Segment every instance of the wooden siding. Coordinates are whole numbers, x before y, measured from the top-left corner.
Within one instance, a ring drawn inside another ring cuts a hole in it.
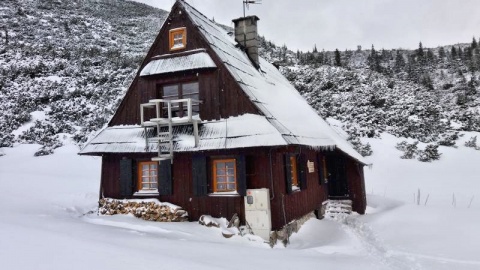
[[[179,15],[180,7],[175,5],[146,56],[137,73],[137,75],[132,83],[110,123],[109,126],[127,124],[139,124],[140,120],[139,105],[153,98],[159,98],[157,94],[157,85],[192,80],[199,80],[199,85],[200,99],[204,102],[200,107],[200,116],[202,120],[210,120],[224,118],[241,115],[247,113],[259,114],[258,110],[224,66],[224,64],[209,46],[198,30],[192,23],[184,10]],[[143,77],[138,76],[140,72],[153,56],[168,54],[172,53],[169,49],[169,30],[181,27],[187,27],[187,44],[186,48],[174,52],[182,52],[201,48],[205,49],[217,66],[215,70],[197,70],[181,72],[163,75],[155,75]]]
[[[317,154],[314,150],[298,147],[283,147],[278,149],[258,148],[204,152],[207,157],[225,157],[243,154],[246,158],[246,176],[247,188],[269,188],[271,192],[272,225],[274,229],[279,229],[287,223],[308,213],[320,209],[322,202],[327,198],[326,191],[319,181]],[[192,176],[192,153],[177,153],[175,157],[172,170],[173,180],[173,194],[166,196],[158,196],[159,200],[173,203],[182,207],[188,211],[191,220],[197,220],[202,214],[208,214],[213,216],[230,218],[236,212],[244,223],[244,199],[240,196],[223,197],[207,196],[198,197],[194,195]],[[135,160],[134,165],[139,161],[150,159],[151,155],[141,154],[112,154],[103,156],[102,171],[102,196],[122,199],[120,195],[119,173],[120,159],[129,157]],[[285,167],[284,155],[291,152],[304,154],[306,160],[314,162],[315,173],[307,173],[307,188],[287,194],[286,190]],[[272,166],[270,168],[270,154]],[[284,211],[287,219],[283,217]],[[126,196],[131,199],[134,196]]]
[[[350,199],[353,201],[352,210],[360,214],[364,214],[366,209],[366,199],[364,177],[363,166],[360,165],[355,161],[351,159],[347,159],[346,165],[347,169],[347,175],[349,190]]]
[[[274,197],[271,202],[272,218],[272,228],[279,229],[292,220],[299,218],[313,211],[320,209],[322,202],[326,200],[326,191],[319,181],[317,152],[305,147],[287,147],[274,152],[273,160],[274,176],[273,174],[274,184]],[[295,191],[291,194],[287,194],[285,170],[285,161],[284,154],[291,153],[304,154],[306,161],[314,162],[314,167],[315,171],[312,173],[307,172],[306,178],[307,182],[307,188],[299,191]],[[285,219],[283,214],[285,211]]]

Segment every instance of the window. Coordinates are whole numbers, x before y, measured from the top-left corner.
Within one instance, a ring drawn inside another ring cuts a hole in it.
[[[169,47],[171,51],[175,50],[184,49],[186,46],[186,28],[184,27],[182,28],[178,28],[170,30],[169,35]]]
[[[291,192],[302,190],[307,188],[307,162],[306,158],[304,154],[285,154],[285,169],[286,185],[286,189],[288,194],[293,193]]]
[[[296,156],[292,155],[290,157],[289,155],[290,169],[290,174],[291,180],[290,178],[292,189],[298,189],[299,185],[298,180],[297,161],[297,160]]]
[[[236,192],[237,188],[236,169],[236,163],[235,159],[223,159],[219,160],[213,160],[213,193],[222,192]]]
[[[246,162],[246,155],[238,155],[227,157],[208,157],[203,154],[197,154],[192,157],[192,168],[193,194],[196,196],[246,196],[247,185]]]
[[[192,99],[199,100],[199,82],[187,82],[189,83],[184,83],[168,85],[163,86],[162,89],[161,98],[169,100],[182,99],[190,98]],[[188,113],[187,103],[173,103],[172,106],[172,117],[187,117]],[[197,103],[194,105],[192,105],[192,111],[193,115],[199,114],[199,106]],[[165,103],[163,110],[163,113],[166,117],[167,111],[167,106]]]
[[[149,161],[147,162],[139,162],[138,167],[138,191],[157,192],[158,192],[158,162]]]

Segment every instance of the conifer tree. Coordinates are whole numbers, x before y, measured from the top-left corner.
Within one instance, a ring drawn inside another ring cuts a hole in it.
[[[428,48],[426,57],[429,62],[433,62],[435,57],[433,52],[430,48],[429,50]]]
[[[473,49],[477,48],[477,42],[475,38],[476,37],[473,37],[472,43],[471,46],[472,50]]]
[[[371,52],[368,58],[368,61],[370,69],[374,71],[381,72],[380,58],[374,47],[373,43],[372,46]]]
[[[400,71],[404,69],[406,65],[405,60],[402,53],[401,54],[400,50],[397,50],[395,60],[395,66],[394,66],[396,71]]]
[[[441,59],[445,58],[446,55],[444,47],[440,47],[439,50],[439,56]]]
[[[457,56],[459,59],[463,59],[463,52],[461,47],[458,47],[457,52]]]
[[[424,52],[422,42],[419,43],[419,48],[417,50],[417,57],[422,58],[424,57]]]
[[[432,144],[426,146],[425,150],[421,151],[419,151],[419,155],[418,160],[419,160],[423,162],[431,162],[432,160],[436,160],[440,159],[441,154],[438,151],[438,145]]]
[[[337,48],[335,51],[335,66],[342,66],[341,60],[341,56],[339,51]]]
[[[451,55],[453,60],[455,60],[457,57],[457,51],[455,47],[453,46],[452,45],[451,51]]]

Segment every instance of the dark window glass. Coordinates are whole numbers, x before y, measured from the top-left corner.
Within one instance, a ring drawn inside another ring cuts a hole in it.
[[[170,100],[181,99],[185,99],[190,98],[195,100],[199,100],[199,82],[188,82],[190,83],[185,83],[170,85],[163,86],[162,97],[160,98]],[[181,103],[172,103],[172,117],[184,117],[188,116],[188,107],[186,102]],[[193,115],[199,114],[199,105],[192,105],[192,111]],[[167,115],[167,105],[164,105],[163,114],[165,118]]]

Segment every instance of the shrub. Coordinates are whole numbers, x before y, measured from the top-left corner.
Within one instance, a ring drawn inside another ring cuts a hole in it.
[[[397,144],[396,148],[404,152],[404,154],[399,158],[406,159],[412,159],[417,155],[418,149],[417,150],[418,141],[416,141],[413,143],[409,144],[405,141],[402,142]]]
[[[354,149],[363,156],[370,156],[373,154],[373,150],[371,149],[371,145],[368,143],[364,144],[360,141],[359,137],[354,136],[350,136],[347,140],[351,143]]]
[[[465,142],[464,146],[465,145],[467,147],[473,148],[477,148],[476,140],[477,142],[477,136],[473,136],[475,137],[471,137],[469,141]]]
[[[452,147],[455,146],[456,140],[459,138],[458,133],[459,132],[456,132],[452,134],[442,134],[439,139],[438,144],[442,146],[448,146]]]
[[[420,151],[418,151],[418,160],[424,162],[430,162],[433,160],[439,160],[441,155],[442,154],[438,152],[438,146],[440,145],[433,144],[429,144],[431,145],[427,145],[425,149]]]

